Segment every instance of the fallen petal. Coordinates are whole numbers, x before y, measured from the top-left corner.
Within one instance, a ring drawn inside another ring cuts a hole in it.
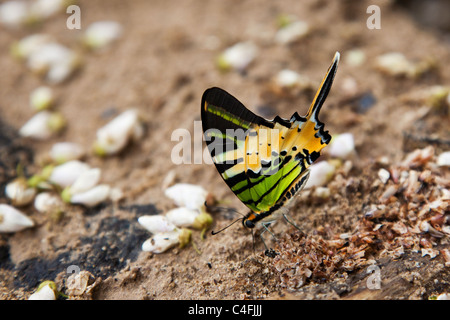
[[[250,63],[254,60],[258,52],[256,45],[251,42],[240,42],[226,49],[218,58],[217,62],[219,69],[224,70],[235,69],[233,70],[241,71],[245,70]]]
[[[347,158],[355,152],[355,147],[353,135],[350,133],[344,133],[336,136],[332,139],[328,149],[328,153],[333,157],[337,157],[338,158],[343,159]]]
[[[80,174],[80,175],[70,187],[70,193],[73,194],[77,194],[85,192],[91,189],[95,186],[97,185],[100,180],[101,174],[101,170],[98,168],[92,168]]]
[[[52,89],[46,86],[42,86],[33,90],[30,95],[30,105],[33,110],[37,111],[41,111],[50,108],[53,103],[54,103],[54,95]]]
[[[55,112],[51,112],[44,110],[36,114],[19,130],[19,134],[24,137],[28,137],[40,140],[48,139],[52,134],[57,132],[64,127],[65,122],[61,115]]]
[[[89,48],[94,49],[100,49],[106,47],[116,40],[119,39],[122,34],[123,30],[122,26],[118,23],[114,21],[98,21],[100,22],[95,22],[88,26],[85,33],[83,41]]]
[[[138,137],[137,131],[140,131],[135,128],[141,126],[138,113],[136,110],[127,110],[115,118],[97,131],[97,137],[93,147],[97,155],[111,155],[116,153],[123,149],[131,139]]]
[[[68,4],[68,0],[37,0],[31,3],[30,10],[30,14],[32,18],[38,21],[44,20],[57,13],[62,11]]]
[[[309,167],[310,171],[310,175],[308,181],[306,182],[305,189],[310,188],[314,186],[323,186],[330,181],[336,169],[334,165],[331,164],[327,161],[321,161],[313,164]]]
[[[24,214],[18,210],[11,206],[6,204],[0,204],[0,233],[8,233],[20,231],[27,228],[34,226],[34,222]]]
[[[79,145],[75,143],[67,142],[60,142],[54,144],[51,149],[49,153],[52,160],[57,163],[62,163],[73,160],[77,160],[84,156],[84,152],[83,148]]]
[[[25,23],[28,15],[28,9],[26,1],[6,1],[0,5],[0,23],[8,27],[16,28],[19,27]]]
[[[32,71],[38,74],[46,74],[47,80],[52,83],[59,83],[65,80],[69,77],[79,64],[80,60],[77,54],[70,49],[56,42],[50,42],[43,44],[30,53],[27,62],[28,68]]]
[[[89,190],[82,193],[75,194],[71,197],[70,202],[74,204],[82,204],[89,207],[93,207],[108,199],[110,191],[110,185],[99,185]]]
[[[450,294],[448,293],[442,293],[444,294],[439,294],[441,295],[437,296],[436,300],[450,300]]]
[[[48,192],[40,192],[36,197],[34,201],[34,205],[37,210],[42,213],[49,213],[56,212],[62,210],[62,209],[64,205],[60,197],[52,193]]]
[[[179,231],[170,231],[172,232],[157,233],[151,238],[145,241],[142,245],[142,250],[145,251],[157,253],[161,253],[178,244],[179,242]]]
[[[391,52],[378,56],[376,59],[376,66],[380,71],[393,76],[402,76],[400,75],[413,76],[416,71],[416,67],[409,61],[407,59],[402,53],[396,52]]]
[[[197,210],[191,209],[184,207],[179,207],[181,208],[176,208],[171,210],[166,213],[167,220],[171,222],[173,224],[178,227],[192,227],[197,216],[201,213]]]
[[[282,44],[288,44],[297,41],[305,36],[309,33],[309,26],[307,22],[303,21],[296,21],[291,23],[290,23],[278,30],[275,36],[275,42]]]
[[[49,181],[62,187],[67,187],[72,185],[81,174],[89,170],[90,166],[87,164],[77,160],[73,160],[54,167],[49,178]]]
[[[344,60],[348,65],[355,67],[361,66],[365,61],[366,60],[366,56],[363,50],[359,49],[353,49],[348,51],[347,50]]]
[[[15,179],[6,185],[5,189],[5,193],[8,198],[11,199],[13,206],[23,206],[29,204],[34,198],[36,194],[36,189],[29,187],[26,178],[20,177]]]
[[[165,195],[174,201],[176,205],[185,207],[189,209],[197,210],[201,210],[203,207],[208,193],[203,187],[196,185],[184,183],[180,183],[174,185],[170,187],[165,190]]]
[[[174,231],[177,227],[171,222],[169,220],[166,216],[160,215],[145,215],[138,218],[138,222],[146,229],[153,234],[169,232]]]
[[[56,287],[56,286],[53,282],[53,285],[50,283],[44,285],[39,287],[36,292],[31,295],[28,299],[29,300],[56,300],[56,296],[55,289],[51,287]]]
[[[26,59],[35,52],[42,46],[53,41],[51,36],[44,34],[34,34],[23,38],[19,41],[13,44],[11,50],[12,55],[20,59]]]

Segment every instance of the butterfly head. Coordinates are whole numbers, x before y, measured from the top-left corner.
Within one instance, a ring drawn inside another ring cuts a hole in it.
[[[254,228],[255,227],[255,223],[251,220],[247,219],[243,219],[242,222],[244,227],[250,229]]]
[[[256,216],[253,212],[249,212],[242,220],[242,223],[245,228],[252,229],[256,226],[256,222],[255,220]]]

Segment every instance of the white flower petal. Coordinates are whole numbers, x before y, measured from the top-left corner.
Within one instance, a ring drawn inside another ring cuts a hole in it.
[[[278,30],[275,36],[275,42],[282,44],[288,44],[296,41],[300,39],[309,33],[309,26],[307,22],[301,21],[295,21],[285,26]]]
[[[60,113],[56,112],[50,112],[45,110],[37,113],[26,123],[22,127],[19,131],[19,134],[24,137],[27,137],[39,140],[44,140],[48,138],[53,134],[61,130],[65,125],[65,119]]]
[[[112,202],[118,202],[124,198],[124,194],[122,190],[120,188],[114,187],[116,188],[111,188],[110,192],[109,197]]]
[[[336,157],[342,159],[347,158],[355,152],[355,147],[353,135],[350,133],[344,133],[333,137],[330,144],[328,148],[328,152],[332,157]]]
[[[256,45],[251,42],[240,42],[228,48],[219,56],[218,62],[220,69],[229,69],[229,68],[241,71],[247,68],[247,67],[255,58],[258,52]]]
[[[109,45],[114,41],[120,38],[122,34],[123,30],[122,26],[118,23],[114,21],[100,21],[90,24],[86,30],[84,37],[84,41],[87,46],[93,49],[98,49],[103,48]]]
[[[201,213],[197,210],[190,209],[185,207],[179,207],[181,208],[176,208],[169,211],[166,214],[167,219],[173,224],[178,227],[192,227],[197,216]]]
[[[9,205],[5,204],[0,204],[0,233],[7,233],[20,231],[27,228],[34,226],[34,222],[24,214],[15,208]]]
[[[345,62],[349,65],[355,67],[361,66],[366,60],[366,56],[363,50],[359,49],[353,49],[348,51],[347,51],[344,58]]]
[[[19,131],[19,134],[24,137],[28,137],[41,140],[49,138],[52,134],[52,131],[48,125],[51,115],[51,113],[47,111],[41,111],[35,115],[26,123],[22,127]]]
[[[72,194],[76,194],[85,192],[97,185],[100,180],[101,174],[101,170],[98,168],[93,168],[81,173],[81,174],[75,181],[70,188],[71,195]]]
[[[202,187],[197,185],[182,183],[173,185],[165,190],[165,195],[174,201],[176,205],[185,207],[190,209],[194,209],[200,210],[204,205],[208,192]]]
[[[48,43],[44,43],[40,46],[35,49],[30,55],[27,63],[29,68],[33,71],[40,72],[49,68],[52,64],[57,63],[66,59],[71,56],[71,51],[66,47],[55,42],[50,42]]]
[[[325,187],[316,187],[315,191],[314,192],[314,196],[322,199],[326,199],[330,197],[331,193],[329,188]]]
[[[150,232],[154,234],[173,231],[177,228],[176,227],[175,225],[169,221],[167,217],[162,215],[145,215],[138,218],[138,222],[145,228]]]
[[[26,1],[6,1],[0,5],[0,23],[6,26],[11,27],[18,27],[25,23],[28,15],[28,9]]]
[[[47,73],[47,79],[52,83],[59,83],[63,81],[71,75],[78,63],[78,56],[70,49],[56,42],[48,42],[50,43],[45,43],[38,47],[29,55],[27,63],[30,70],[39,74]]]
[[[391,52],[378,56],[376,59],[376,67],[381,71],[389,75],[395,76],[404,75],[411,76],[415,74],[416,70],[415,65],[410,62],[402,53],[396,52]]]
[[[310,175],[308,180],[305,186],[305,190],[314,186],[323,186],[330,180],[334,173],[336,169],[333,165],[326,161],[321,161],[313,164],[309,167]]]
[[[114,154],[122,150],[134,135],[139,133],[139,129],[135,129],[140,125],[138,112],[132,109],[124,112],[115,118],[97,131],[97,138],[95,143],[95,147],[98,153],[107,155]]]
[[[63,0],[37,0],[32,3],[31,2],[30,10],[30,14],[34,17],[40,20],[43,20],[53,15],[58,12],[62,11],[64,7],[67,3],[67,1]]]
[[[89,190],[82,193],[74,194],[71,198],[70,202],[74,204],[82,204],[89,207],[93,207],[99,204],[109,198],[110,186],[103,184],[104,185],[99,185]]]
[[[48,285],[47,285],[43,287],[36,292],[29,296],[28,300],[56,300],[56,296],[54,290]]]
[[[62,187],[67,187],[72,185],[81,174],[89,170],[90,166],[87,164],[77,160],[73,160],[68,162],[67,162],[55,167],[52,171],[50,176],[49,181],[58,185]]]
[[[54,144],[51,149],[49,153],[52,160],[58,163],[63,163],[72,160],[77,160],[81,158],[84,154],[83,148],[79,145],[75,143],[67,142],[60,142]]]
[[[21,206],[29,204],[34,198],[36,194],[36,189],[29,187],[25,178],[17,178],[12,181],[6,185],[5,189],[5,193],[8,198],[12,200],[13,205],[17,206]]]
[[[37,210],[42,213],[46,213],[53,212],[59,210],[61,210],[63,206],[63,203],[60,197],[52,193],[48,192],[40,192],[36,197],[34,201],[34,205]]]
[[[300,75],[296,72],[292,70],[286,69],[280,71],[277,75],[275,79],[277,84],[282,87],[290,87],[295,86],[298,82],[300,78]]]
[[[51,65],[47,73],[46,78],[49,83],[56,84],[60,83],[67,79],[71,75],[75,68],[75,64],[74,60],[70,59],[70,60],[58,62]]]
[[[170,231],[172,232],[157,233],[151,238],[145,241],[142,245],[142,250],[157,253],[161,253],[178,244],[179,242],[179,231]]]
[[[450,294],[448,293],[444,293],[440,294],[439,296],[437,296],[436,300],[450,300]]]
[[[32,34],[34,35],[27,36],[23,38],[19,41],[13,45],[12,50],[13,55],[17,56],[17,57],[22,59],[26,59],[35,52],[41,47],[45,44],[52,42],[52,37],[46,34]]]
[[[33,110],[40,111],[47,109],[52,105],[54,101],[54,97],[53,92],[51,88],[46,86],[42,86],[33,90],[30,95],[30,105]]]

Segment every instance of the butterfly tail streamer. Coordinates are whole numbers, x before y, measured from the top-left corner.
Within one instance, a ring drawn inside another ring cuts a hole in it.
[[[326,98],[329,93],[336,73],[340,58],[340,53],[336,51],[333,61],[328,70],[325,76],[322,81],[308,112],[306,116],[307,119],[313,119],[315,122],[320,123],[318,120],[318,115],[323,104]]]

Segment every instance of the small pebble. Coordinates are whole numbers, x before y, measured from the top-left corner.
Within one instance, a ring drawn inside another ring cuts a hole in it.
[[[390,175],[389,171],[383,168],[381,168],[378,172],[378,176],[381,181],[385,184],[389,180],[390,176]]]

